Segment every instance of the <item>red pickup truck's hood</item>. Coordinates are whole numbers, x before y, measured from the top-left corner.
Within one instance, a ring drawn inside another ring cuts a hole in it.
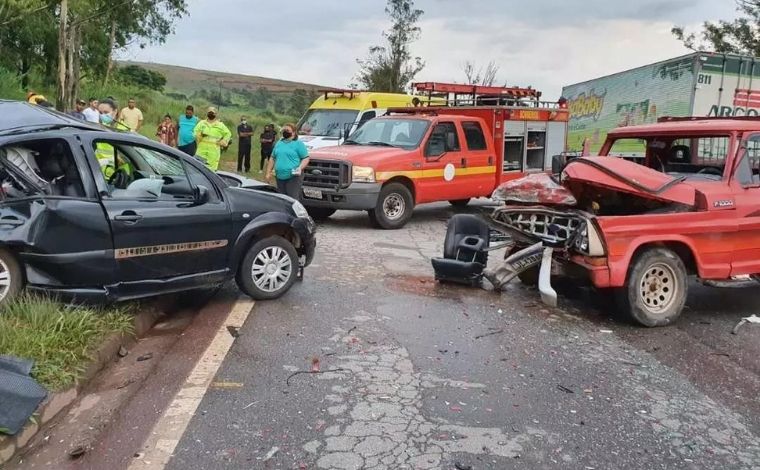
[[[602,187],[661,201],[678,203],[693,207],[696,203],[697,190],[691,185],[682,181],[678,178],[620,158],[604,156],[602,157],[584,157],[571,160],[564,169],[562,181],[570,185],[577,183]]]
[[[345,145],[327,147],[317,150],[310,151],[310,157],[317,159],[345,160],[359,166],[372,166],[381,161],[385,161],[390,157],[407,154],[411,151],[398,148],[375,146]]]

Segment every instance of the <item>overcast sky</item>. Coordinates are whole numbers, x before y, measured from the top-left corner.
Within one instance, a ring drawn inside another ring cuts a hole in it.
[[[732,19],[735,15],[734,0],[416,0],[416,6],[425,11],[420,24],[422,36],[412,47],[412,52],[425,60],[427,66],[415,79],[419,81],[463,81],[462,65],[468,60],[483,66],[493,59],[499,66],[498,80],[512,85],[533,86],[544,92],[544,98],[557,98],[565,85],[688,53],[669,31],[674,24],[696,28],[706,19]],[[256,75],[340,87],[348,86],[357,70],[356,58],[366,56],[367,47],[381,42],[381,33],[389,24],[384,12],[385,0],[309,0],[282,2],[254,0],[189,0],[189,15],[177,23],[176,32],[165,44],[122,52],[121,58]]]

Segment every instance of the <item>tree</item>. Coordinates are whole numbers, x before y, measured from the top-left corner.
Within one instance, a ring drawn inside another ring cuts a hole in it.
[[[362,86],[367,89],[376,91],[395,92],[404,92],[410,82],[424,67],[424,63],[420,57],[412,57],[410,50],[410,44],[419,38],[421,31],[417,23],[424,12],[414,8],[414,0],[388,0],[385,11],[392,21],[392,26],[390,30],[382,33],[387,44],[370,47],[368,58],[356,60],[361,67],[355,79],[358,83],[354,87]]]
[[[290,103],[288,113],[293,116],[301,116],[308,108],[311,102],[308,92],[304,89],[298,89],[294,90],[290,97]]]
[[[271,98],[271,92],[266,88],[260,85],[254,93],[250,100],[250,105],[255,108],[260,109],[267,109],[269,105]]]
[[[133,85],[157,91],[162,92],[167,80],[165,76],[159,72],[153,71],[137,65],[128,65],[123,67],[118,68],[115,75],[119,82],[128,85]]]
[[[728,53],[745,54],[755,56],[760,56],[760,0],[736,0],[737,10],[742,16],[732,21],[704,22],[702,31],[698,33],[686,33],[683,27],[677,26],[671,30],[677,39],[681,40],[687,48],[694,50],[709,50],[720,53]]]
[[[471,61],[466,61],[462,68],[463,72],[465,75],[467,84],[476,85],[493,86],[496,80],[496,76],[499,70],[499,66],[496,65],[494,61],[490,61],[485,68],[481,67],[476,69],[477,66]]]

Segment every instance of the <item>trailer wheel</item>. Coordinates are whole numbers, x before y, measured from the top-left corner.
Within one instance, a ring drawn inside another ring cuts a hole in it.
[[[369,210],[369,216],[373,224],[383,229],[391,230],[402,228],[408,221],[411,217],[414,206],[414,201],[411,193],[407,187],[399,183],[391,183],[384,186],[381,191],[375,209]]]
[[[687,278],[688,274],[682,260],[671,250],[663,248],[650,248],[638,255],[633,262],[629,269],[626,286],[618,290],[617,297],[619,307],[634,321],[644,326],[650,327],[663,326],[672,323],[681,313],[686,299],[688,287]]]

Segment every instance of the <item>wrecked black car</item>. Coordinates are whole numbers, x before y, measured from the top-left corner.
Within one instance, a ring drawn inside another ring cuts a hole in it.
[[[0,101],[0,306],[27,288],[76,299],[118,301],[217,285],[234,278],[242,291],[256,299],[274,299],[286,293],[315,255],[315,225],[302,205],[289,197],[262,189],[234,187],[194,159],[176,150],[135,134],[112,131],[47,109],[19,102]]]

